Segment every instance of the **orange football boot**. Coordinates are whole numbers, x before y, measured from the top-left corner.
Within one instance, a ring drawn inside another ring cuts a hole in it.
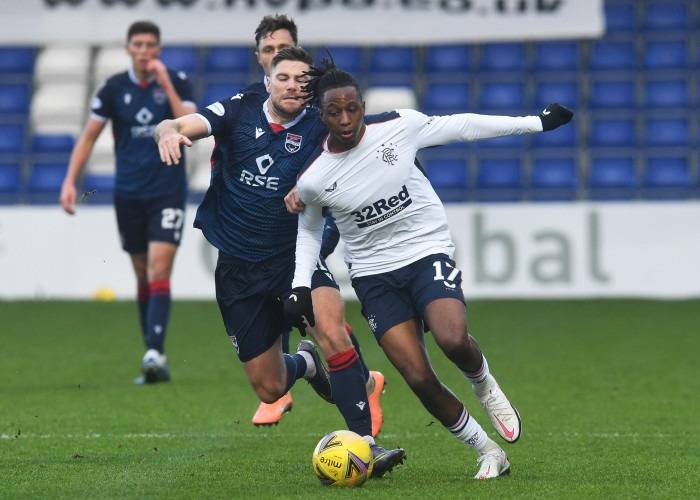
[[[288,392],[272,404],[261,402],[257,410],[252,418],[252,423],[257,426],[270,426],[278,424],[284,415],[286,413],[292,410],[293,400],[290,392]]]
[[[374,380],[374,389],[368,396],[371,418],[371,431],[373,437],[377,437],[381,430],[383,423],[383,414],[381,404],[381,395],[384,393],[386,384],[384,375],[380,372],[376,371],[370,371],[370,375]]]

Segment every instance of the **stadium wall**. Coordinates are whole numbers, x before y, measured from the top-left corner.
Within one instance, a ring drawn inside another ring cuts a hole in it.
[[[467,298],[622,297],[686,298],[700,296],[700,225],[700,201],[655,203],[637,202],[610,203],[478,204],[451,204],[446,208],[457,249],[456,260],[463,273],[463,287]],[[83,207],[75,217],[68,217],[58,207],[0,206],[0,299],[30,299],[35,298],[86,299],[96,295],[130,300],[134,295],[134,280],[127,255],[120,251],[114,213],[111,207]],[[178,254],[172,283],[174,297],[180,299],[214,299],[213,273],[216,255],[199,231],[191,227],[196,206],[189,206],[182,247]],[[355,298],[338,248],[328,264],[340,282],[345,298]]]
[[[37,44],[61,42],[106,43],[123,43],[125,26],[138,19],[156,19],[165,34],[165,43],[196,43],[251,44],[251,27],[256,26],[263,15],[283,12],[295,18],[306,44],[407,44],[569,38],[588,38],[602,36],[604,29],[603,0],[359,0],[25,0],[5,3],[0,21],[0,44],[18,43]]]

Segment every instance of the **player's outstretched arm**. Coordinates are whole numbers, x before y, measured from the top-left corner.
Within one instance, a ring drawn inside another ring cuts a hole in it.
[[[192,140],[206,137],[209,133],[206,122],[195,114],[189,114],[173,120],[165,120],[158,124],[155,130],[154,138],[158,145],[161,161],[169,165],[178,165],[182,156],[181,145],[192,146]]]
[[[555,102],[546,107],[540,115],[514,117],[508,116],[485,115],[469,113],[429,117],[421,113],[409,111],[406,116],[412,124],[417,125],[415,142],[418,148],[441,145],[459,141],[472,141],[547,131],[551,130],[567,123],[573,118],[573,112]]]
[[[90,118],[87,123],[81,135],[75,145],[71,154],[67,171],[62,184],[59,201],[64,211],[72,216],[75,212],[75,207],[77,198],[75,184],[76,180],[89,157],[96,141],[107,122]]]

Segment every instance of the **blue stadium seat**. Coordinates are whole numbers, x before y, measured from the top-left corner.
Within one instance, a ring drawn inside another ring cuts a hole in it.
[[[691,143],[690,126],[688,119],[684,118],[657,119],[651,118],[646,120],[644,130],[644,140],[647,146],[685,146]]]
[[[427,114],[448,114],[461,112],[465,112],[469,109],[470,95],[468,84],[442,84],[438,83],[428,85],[423,95],[421,109]]]
[[[576,146],[579,140],[578,136],[576,119],[570,123],[551,131],[534,134],[532,141],[533,145],[537,147],[550,148],[548,147],[569,148]]]
[[[589,132],[589,144],[595,147],[632,147],[636,145],[636,127],[634,119],[621,118],[609,119],[606,118],[602,119],[595,119],[591,120]]]
[[[84,198],[86,202],[92,204],[110,204],[113,200],[113,193],[115,185],[115,177],[112,175],[107,175],[87,174],[83,181],[83,191],[91,193],[89,197]]]
[[[24,148],[25,130],[25,126],[21,124],[0,124],[0,154],[18,154],[23,152]]]
[[[4,76],[14,74],[31,76],[33,74],[36,55],[36,49],[33,47],[16,46],[18,47],[0,47],[0,75]]]
[[[195,74],[198,72],[198,56],[197,49],[192,46],[170,46],[163,48],[161,58],[168,68],[177,71],[185,71],[186,73]]]
[[[631,0],[626,2],[617,2],[613,3],[609,2],[605,2],[605,11],[606,27],[609,32],[626,32],[635,31],[636,25],[635,0]]]
[[[644,22],[645,29],[650,30],[669,30],[674,31],[687,29],[689,25],[690,14],[688,5],[685,1],[673,2],[666,0],[662,2],[658,1],[648,2],[644,10],[645,17]]]
[[[208,49],[205,59],[205,73],[249,73],[251,66],[252,54],[249,48],[238,46],[213,46]]]
[[[425,58],[425,72],[429,75],[436,73],[447,73],[451,75],[468,73],[472,68],[472,53],[469,46],[465,45],[440,45],[436,46],[431,46],[427,48]]]
[[[357,75],[364,72],[364,59],[363,50],[361,47],[351,46],[330,46],[328,49],[336,65],[340,68],[352,74]],[[325,48],[318,51],[315,58],[319,61],[328,57]]]
[[[481,86],[479,101],[479,108],[483,111],[508,111],[508,114],[515,114],[520,110],[526,108],[525,88],[523,83],[519,82],[484,82]]]
[[[480,68],[482,71],[505,72],[505,71],[516,72],[524,71],[526,68],[526,60],[525,45],[518,43],[502,43],[498,44],[486,44],[482,46],[481,51]]]
[[[503,150],[509,150],[518,151],[518,154],[522,154],[524,148],[526,148],[529,142],[528,135],[510,135],[491,139],[487,139],[474,142],[473,144],[480,149],[485,149],[490,150],[494,149]]]
[[[37,163],[33,165],[27,185],[27,193],[29,200],[34,203],[56,203],[67,168],[67,164],[64,162],[60,163]]]
[[[229,98],[235,95],[239,91],[247,86],[247,81],[242,80],[240,81],[232,81],[224,83],[211,83],[205,85],[203,94],[199,104],[202,106],[206,106],[214,102]]]
[[[576,192],[578,185],[578,176],[575,159],[572,157],[566,157],[562,158],[538,158],[534,160],[532,170],[530,188],[531,199],[538,201],[563,201],[576,199]]]
[[[0,204],[13,204],[18,202],[21,184],[21,175],[20,165],[15,163],[11,164],[5,163],[0,163]]]
[[[591,48],[590,61],[590,69],[595,71],[604,70],[614,70],[633,69],[636,65],[636,54],[633,42],[623,41],[600,41],[594,43]]]
[[[372,49],[370,56],[370,64],[369,71],[375,73],[411,73],[415,71],[416,67],[416,56],[414,47],[397,47],[387,46],[385,47],[376,47]]]
[[[369,73],[368,77],[370,86],[390,86],[394,85],[407,86],[413,87],[414,74],[416,67],[416,55],[414,47],[396,47],[389,46],[373,48],[370,54]]]
[[[644,55],[644,64],[646,68],[650,70],[673,69],[681,69],[686,68],[689,62],[688,49],[688,42],[684,39],[679,40],[662,40],[648,41],[645,48]]]
[[[635,82],[631,79],[627,80],[595,80],[591,82],[590,90],[589,103],[590,107],[599,109],[606,108],[634,108],[636,105],[636,97]]]
[[[603,157],[601,158],[593,158],[590,167],[588,181],[589,195],[591,199],[598,200],[623,200],[635,198],[637,192],[638,182],[633,158],[625,157]]]
[[[578,84],[573,81],[566,81],[562,82],[540,82],[536,85],[535,94],[535,107],[540,110],[551,103],[556,102],[573,109],[578,108]]]
[[[662,80],[647,80],[645,83],[645,105],[648,107],[654,107],[673,108],[671,107],[683,108],[687,107],[690,103],[689,87],[687,81],[683,79],[666,79]]]
[[[535,59],[534,61],[535,69],[539,71],[574,71],[578,69],[579,65],[579,44],[576,42],[551,42],[547,43],[538,43],[535,47]]]
[[[520,158],[509,158],[507,159],[481,159],[479,163],[476,184],[476,198],[481,201],[518,201],[522,199],[523,193],[523,170]]]
[[[689,197],[692,192],[692,183],[689,164],[687,157],[655,157],[648,158],[646,162],[643,183],[643,195],[645,198],[662,200],[667,199],[684,199]]]
[[[443,202],[464,201],[467,197],[469,185],[469,180],[467,163],[462,159],[428,159],[425,164],[425,169],[430,181],[437,193]]]
[[[27,115],[30,106],[31,92],[29,85],[23,84],[5,84],[0,86],[0,116],[15,115]]]
[[[47,153],[52,154],[57,153],[66,154],[71,153],[75,142],[73,136],[68,134],[38,134],[33,136],[32,141],[32,153],[39,154],[43,154]]]

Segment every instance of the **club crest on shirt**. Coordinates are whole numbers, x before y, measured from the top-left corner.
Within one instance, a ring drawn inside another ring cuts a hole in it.
[[[161,105],[165,103],[167,99],[167,95],[163,89],[161,88],[154,88],[153,91],[153,99],[156,104]]]
[[[291,153],[295,153],[299,151],[301,147],[302,141],[302,136],[297,134],[287,133],[285,141],[285,149]]]
[[[396,149],[394,143],[385,143],[380,146],[376,151],[377,155],[376,158],[380,159],[389,166],[393,166],[398,160],[398,156],[396,153]]]

